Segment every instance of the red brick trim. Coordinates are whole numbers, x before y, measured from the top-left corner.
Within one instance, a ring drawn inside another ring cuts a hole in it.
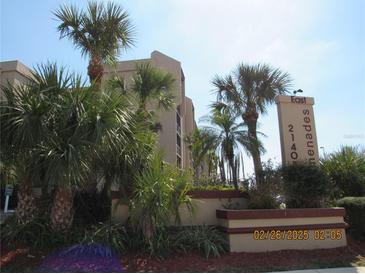
[[[245,192],[237,190],[191,190],[193,191],[188,191],[188,195],[192,198],[248,198],[248,196],[247,192]]]
[[[330,223],[328,224],[319,224],[297,225],[277,226],[255,227],[250,227],[234,228],[220,227],[221,230],[229,234],[245,234],[252,233],[255,231],[262,231],[260,230],[266,231],[277,230],[281,231],[296,230],[306,230],[327,229],[340,229],[347,228],[349,224],[345,223]]]
[[[264,219],[287,218],[293,218],[316,217],[322,217],[343,216],[347,215],[344,208],[305,208],[303,209],[270,209],[248,210],[216,210],[216,214],[217,218],[226,219]]]

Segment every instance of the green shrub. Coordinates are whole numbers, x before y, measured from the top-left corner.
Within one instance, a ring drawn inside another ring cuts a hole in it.
[[[131,223],[133,227],[142,232],[147,242],[150,242],[157,230],[166,226],[171,222],[171,217],[174,216],[177,224],[180,222],[179,207],[184,204],[188,206],[188,209],[192,209],[191,198],[186,194],[188,190],[188,184],[190,180],[188,173],[167,164],[163,164],[161,155],[157,153],[153,156],[148,164],[140,173],[136,175],[135,182],[135,192],[131,201],[131,219]]]
[[[120,224],[113,224],[101,223],[89,226],[73,227],[68,233],[58,233],[54,232],[50,229],[48,220],[37,217],[31,222],[27,224],[19,224],[14,217],[9,217],[1,227],[1,242],[9,245],[28,247],[34,250],[38,250],[51,251],[76,244],[90,244],[95,243],[107,246],[119,254],[128,250],[149,252],[150,256],[157,257],[162,257],[174,252],[184,252],[195,251],[202,252],[206,257],[213,256],[219,256],[228,250],[228,243],[225,235],[216,228],[211,226],[181,227],[160,227],[149,241],[146,241],[142,233],[131,228]]]
[[[264,188],[259,188],[261,189],[253,189],[249,191],[249,196],[248,209],[272,209],[279,208],[279,203],[270,191]]]
[[[104,245],[109,247],[118,253],[124,252],[127,248],[127,243],[130,239],[127,229],[123,225],[119,224],[114,224],[100,223],[96,225],[93,225],[89,228],[76,231],[77,235],[74,235],[73,239],[75,243],[90,244],[95,243]]]
[[[353,147],[342,147],[340,151],[331,154],[324,158],[321,162],[322,167],[327,173],[330,177],[333,183],[334,187],[332,194],[332,198],[336,199],[348,196],[348,197],[352,196],[356,197],[365,196],[365,151],[361,151]]]
[[[225,235],[214,226],[194,226],[190,227],[162,227],[157,230],[153,238],[146,242],[141,232],[136,233],[131,230],[128,234],[130,238],[128,249],[133,250],[142,250],[148,252],[150,256],[160,258],[162,258],[174,252],[179,253],[187,253],[193,251],[201,252],[203,254],[208,258],[210,256],[220,256],[228,251],[228,242]]]
[[[349,230],[351,234],[357,237],[360,237],[365,238],[365,197],[346,197],[337,201],[337,205],[346,209],[346,220],[349,224],[350,226]]]
[[[304,163],[298,163],[286,166],[282,168],[282,174],[284,182],[284,193],[287,207],[294,208],[307,208],[322,207],[325,198],[327,198],[330,185],[330,181],[325,172],[316,165]]]
[[[71,243],[71,239],[68,234],[58,233],[52,232],[49,226],[47,219],[38,217],[34,219],[30,222],[23,224],[17,222],[15,216],[10,216],[1,226],[1,241],[9,246],[12,245],[28,246],[35,249],[50,249],[59,247],[67,245]]]
[[[221,232],[214,226],[194,226],[192,227],[184,228],[173,236],[174,244],[174,249],[178,251],[180,250],[186,253],[190,251],[198,251],[203,253],[207,258],[211,255],[215,256],[219,256],[224,253],[228,251],[228,243],[225,235]]]
[[[277,197],[279,197],[282,192],[282,180],[280,170],[280,168],[274,165],[271,160],[267,160],[269,161],[263,163],[263,168],[260,174],[261,181],[260,185],[256,185],[255,176],[253,176],[246,181],[247,185],[251,187],[248,188],[249,197],[248,208],[251,209],[271,209],[278,208],[280,204],[278,201]]]
[[[70,231],[62,233],[53,232],[50,228],[48,219],[37,217],[33,221],[26,224],[22,224],[17,222],[15,217],[8,218],[5,223],[1,225],[1,241],[8,245],[13,245],[26,246],[38,250],[53,250],[75,244],[85,244],[98,243],[108,246],[118,253],[125,251],[129,240],[129,235],[125,227],[119,224],[112,224],[100,223],[95,225],[78,227],[74,226]]]

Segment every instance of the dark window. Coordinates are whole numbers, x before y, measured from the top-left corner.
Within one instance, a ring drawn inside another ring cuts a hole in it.
[[[182,167],[181,164],[182,164],[181,157],[177,155],[177,167],[181,168]]]

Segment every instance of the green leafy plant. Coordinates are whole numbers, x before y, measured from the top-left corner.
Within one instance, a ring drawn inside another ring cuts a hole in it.
[[[124,252],[127,248],[127,242],[129,239],[129,235],[126,228],[122,225],[118,224],[99,223],[92,226],[78,233],[76,232],[78,235],[74,241],[77,243],[86,244],[101,244],[112,248],[115,252],[120,253]]]
[[[325,199],[329,195],[330,182],[329,178],[323,170],[319,166],[306,163],[298,163],[282,167],[282,174],[284,182],[284,191],[287,207],[296,208],[302,208],[321,207]]]
[[[151,241],[155,234],[158,228],[166,226],[171,221],[171,217],[175,215],[175,222],[179,223],[180,218],[178,209],[180,205],[185,204],[192,210],[191,201],[189,197],[186,193],[188,189],[189,176],[185,173],[162,162],[162,158],[160,154],[156,152],[152,157],[147,165],[135,178],[135,193],[131,200],[131,222],[134,227],[142,232],[147,242]]]
[[[186,136],[184,140],[189,148],[192,154],[192,163],[194,174],[194,183],[216,183],[218,178],[217,174],[217,170],[218,158],[215,152],[218,145],[216,136],[210,131],[203,128],[196,128],[190,135]],[[207,170],[205,170],[205,165],[207,166]]]
[[[346,221],[349,223],[350,227],[349,229],[352,235],[356,237],[365,238],[365,197],[345,197],[337,201],[337,206],[344,207],[346,210]]]
[[[247,204],[248,209],[272,209],[279,208],[279,204],[273,194],[270,190],[264,188],[260,188],[258,189],[253,189],[249,191],[249,199],[248,206]]]
[[[217,257],[227,252],[228,248],[228,243],[225,235],[221,232],[214,226],[191,226],[193,227],[182,228],[174,237],[174,248],[177,250],[181,250],[186,253],[192,251],[198,251],[203,253],[207,258],[212,255]]]
[[[43,250],[51,249],[66,245],[72,243],[71,239],[68,234],[54,233],[50,228],[49,224],[48,219],[40,217],[35,217],[30,221],[26,223],[18,222],[16,218],[12,216],[7,219],[1,226],[1,241],[9,246],[14,245],[26,246],[36,250],[40,249]]]
[[[49,219],[42,217],[35,217],[31,222],[25,223],[20,223],[13,217],[9,217],[1,227],[1,241],[7,245],[16,245],[29,247],[35,250],[55,250],[67,246],[77,244],[101,244],[112,248],[114,251],[119,253],[125,251],[129,247],[130,235],[133,235],[127,228],[120,224],[99,223],[89,226],[73,226],[69,231],[62,233],[58,233],[53,231],[50,226]]]
[[[246,182],[248,189],[249,198],[248,207],[250,209],[272,209],[280,207],[280,198],[282,194],[283,190],[283,183],[279,166],[274,166],[273,162],[270,160],[263,163],[263,168],[260,173],[261,182],[258,186],[253,177],[249,178]]]
[[[321,164],[322,168],[330,177],[332,181],[333,185],[333,190],[331,194],[332,198],[337,199],[346,196],[365,196],[365,152],[353,147],[344,146],[339,151],[328,155],[323,159],[321,160]]]

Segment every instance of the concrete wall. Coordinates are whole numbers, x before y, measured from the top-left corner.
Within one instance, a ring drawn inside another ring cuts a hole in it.
[[[223,209],[232,205],[241,208],[247,208],[247,198],[193,198],[192,201],[195,208],[195,214],[191,215],[185,205],[180,208],[181,225],[185,226],[198,225],[219,225],[218,220],[216,217],[216,209]]]
[[[335,248],[343,246],[346,246],[346,235],[344,229],[339,229],[343,236],[341,240],[333,240],[329,239],[321,240],[314,240],[314,230],[308,230],[309,236],[308,240],[256,240],[252,237],[252,234],[230,234],[229,237],[230,252],[265,252],[283,250],[309,250],[318,249]]]
[[[218,225],[218,220],[216,216],[216,209],[223,209],[232,206],[239,208],[247,208],[247,196],[245,193],[241,193],[237,191],[201,191],[197,192],[190,192],[189,195],[192,199],[194,209],[194,213],[192,216],[186,206],[182,206],[179,211],[181,219],[181,225],[185,226],[196,225]],[[112,213],[111,213],[113,222],[125,223],[129,216],[129,210],[127,204],[118,203],[117,195],[113,195],[112,204]],[[174,218],[172,217],[170,221],[172,226],[174,224]]]
[[[231,252],[260,252],[295,249],[310,249],[333,248],[347,245],[345,229],[348,225],[344,222],[345,210],[342,208],[332,208],[328,209],[316,208],[311,209],[264,210],[240,210],[236,211],[224,210],[217,210],[217,217],[219,220],[219,224],[226,233],[229,243]]]

